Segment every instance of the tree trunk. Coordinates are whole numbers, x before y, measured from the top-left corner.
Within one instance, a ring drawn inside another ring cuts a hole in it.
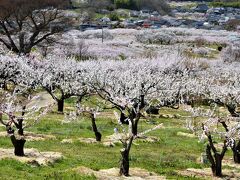
[[[14,154],[17,156],[24,156],[24,145],[26,141],[25,139],[16,139],[14,135],[11,135],[11,140],[14,147]]]
[[[98,140],[100,143],[101,139],[102,136],[101,133],[100,134],[97,130],[97,132],[95,132],[95,137],[97,142]]]
[[[235,140],[234,142],[234,146],[232,147],[233,155],[234,162],[240,164],[240,141],[236,142]]]
[[[216,165],[212,166],[212,171],[214,176],[219,177],[223,176],[222,175],[222,159],[221,155],[217,154],[214,155],[215,159],[215,164]]]
[[[134,139],[134,136],[131,136],[129,140],[125,142],[123,142],[123,144],[124,148],[120,150],[122,151],[119,152],[121,152],[121,156],[120,171],[120,175],[129,176],[129,155],[132,143]]]
[[[120,175],[129,176],[129,151],[125,148],[124,147],[121,151],[121,158],[120,171]]]
[[[138,123],[134,123],[133,125],[132,123],[132,132],[133,136],[137,136],[138,130]]]
[[[101,137],[102,137],[101,133],[99,132],[98,131],[95,120],[94,114],[91,114],[92,128],[95,134],[96,141],[101,141]]]
[[[132,132],[133,136],[137,136],[138,132],[138,123],[140,119],[140,115],[141,114],[137,113],[135,118],[136,119],[132,120]]]
[[[234,150],[233,152],[233,156],[234,162],[240,164],[240,152],[238,150]]]
[[[63,112],[64,106],[64,100],[62,99],[57,101],[58,108],[58,112]]]
[[[127,120],[127,116],[122,112],[121,111],[120,117],[120,121],[122,124],[126,124],[129,125],[129,121]]]
[[[222,175],[222,162],[223,156],[220,156],[222,155],[218,153],[214,153],[214,157],[211,152],[211,147],[208,145],[207,144],[206,152],[208,159],[209,160],[211,164],[211,168],[213,175],[214,176],[221,177]]]

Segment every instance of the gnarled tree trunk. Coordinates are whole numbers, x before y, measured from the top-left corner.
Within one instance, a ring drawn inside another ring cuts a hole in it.
[[[127,141],[123,143],[124,148],[120,150],[121,154],[120,169],[120,175],[129,176],[129,166],[130,168],[129,161],[129,155],[131,147],[134,137],[135,136],[131,135],[130,139]]]
[[[124,147],[121,151],[121,158],[120,171],[120,175],[129,176],[129,151],[125,148]]]
[[[216,153],[215,151],[213,156],[211,152],[212,147],[211,149],[210,145],[207,145],[206,152],[208,158],[211,164],[211,168],[213,175],[214,176],[218,177],[222,177],[222,160],[226,150],[225,151],[225,146],[222,153],[221,154],[217,152]]]
[[[24,138],[24,133],[23,122],[23,118],[18,118],[17,120],[13,121],[12,121],[15,125],[18,130],[18,134],[20,137],[21,138],[17,139],[14,134],[14,130],[11,126],[11,123],[6,124],[6,128],[7,132],[10,136],[11,141],[14,147],[14,154],[17,156],[24,156],[24,147],[26,140]],[[23,109],[22,116],[24,116],[24,111],[26,107],[24,105]]]
[[[16,139],[16,138],[12,133],[11,137],[10,135],[11,141],[14,147],[14,154],[17,156],[24,156],[24,147],[26,140],[24,139]]]

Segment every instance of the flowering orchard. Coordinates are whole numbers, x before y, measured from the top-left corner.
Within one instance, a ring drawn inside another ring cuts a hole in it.
[[[220,65],[220,63],[209,63],[208,68],[203,68],[195,62],[190,63],[174,53],[172,55],[160,57],[153,59],[143,59],[139,58],[120,61],[116,60],[96,60],[76,61],[74,58],[70,57],[52,55],[42,59],[30,57],[19,57],[10,54],[2,55],[0,59],[0,64],[1,102],[0,106],[1,122],[6,128],[15,149],[15,155],[20,156],[24,156],[24,147],[25,141],[23,131],[26,127],[36,124],[41,118],[45,114],[49,111],[52,106],[46,107],[41,107],[37,105],[33,107],[28,107],[28,103],[34,99],[34,95],[36,91],[47,91],[56,102],[58,111],[64,114],[64,101],[69,98],[74,97],[78,99],[76,106],[77,110],[75,115],[87,113],[91,117],[92,125],[97,141],[101,141],[102,134],[99,132],[95,121],[96,115],[100,108],[90,108],[81,104],[81,99],[86,97],[96,96],[107,104],[107,108],[115,109],[118,120],[122,127],[128,128],[128,130],[120,140],[123,146],[121,150],[120,175],[129,176],[129,155],[134,140],[141,134],[138,127],[139,123],[142,119],[147,118],[147,110],[151,107],[156,107],[160,108],[164,106],[177,108],[182,104],[190,104],[191,108],[187,110],[193,113],[193,117],[200,117],[205,121],[201,121],[193,128],[191,123],[188,127],[195,130],[200,134],[207,137],[208,141],[206,151],[214,176],[222,176],[222,169],[221,162],[227,149],[232,148],[235,163],[239,163],[239,125],[237,107],[239,103],[239,66],[237,62],[229,64]],[[213,140],[216,136],[224,142],[223,148],[220,153],[216,148]],[[218,106],[224,106],[230,112],[226,115],[217,114],[216,110]],[[203,108],[197,104],[202,101],[207,102],[207,112],[201,111],[197,108]],[[217,124],[222,124],[224,130],[217,128]],[[72,117],[64,115],[66,120]],[[14,129],[18,132],[15,136]],[[149,130],[150,131],[158,128],[154,128]]]

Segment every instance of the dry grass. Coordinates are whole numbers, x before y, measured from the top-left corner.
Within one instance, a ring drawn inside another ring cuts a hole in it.
[[[36,166],[45,166],[53,163],[63,158],[63,157],[62,153],[56,152],[39,152],[38,150],[34,149],[25,149],[25,156],[23,157],[15,156],[13,152],[13,149],[6,149],[0,148],[0,159],[10,158],[21,162]]]
[[[216,180],[224,179],[233,180],[238,180],[240,176],[240,173],[236,172],[235,170],[231,170],[225,169],[223,171],[223,178],[214,177],[213,178],[212,173],[210,168],[199,169],[189,168],[188,169],[180,171],[178,171],[179,174],[184,176],[198,178],[202,178]]]
[[[74,170],[81,174],[92,175],[92,174],[98,178],[96,179],[103,180],[142,180],[163,180],[167,179],[163,176],[160,176],[155,173],[151,172],[149,172],[146,170],[139,168],[130,168],[130,175],[132,176],[127,177],[123,176],[119,176],[119,169],[115,168],[99,170],[100,171],[95,171],[89,168],[81,166],[82,167],[74,168]]]

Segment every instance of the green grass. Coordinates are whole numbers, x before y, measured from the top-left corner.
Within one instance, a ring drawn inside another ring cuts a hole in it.
[[[55,140],[36,141],[26,142],[25,148],[35,148],[41,151],[50,151],[61,152],[65,157],[52,165],[44,167],[34,167],[9,159],[0,160],[0,179],[86,179],[95,179],[95,176],[85,176],[72,170],[80,166],[85,166],[96,170],[110,168],[119,166],[121,143],[111,148],[98,144],[86,144],[78,141],[78,137],[90,137],[94,138],[94,134],[91,129],[91,121],[86,117],[81,118],[76,122],[65,124],[62,123],[64,115],[54,112],[47,114],[38,124],[26,130],[43,134],[50,134],[56,136]],[[198,179],[196,178],[191,178],[178,175],[176,171],[188,168],[202,168],[207,166],[198,163],[197,159],[204,150],[204,145],[198,142],[198,138],[193,138],[177,136],[177,131],[188,132],[185,128],[185,118],[176,119],[172,118],[153,118],[155,124],[163,123],[164,128],[153,131],[147,135],[159,137],[160,141],[155,143],[149,143],[137,141],[133,146],[130,153],[130,166],[143,168],[161,175],[165,176],[170,179]],[[114,120],[106,118],[97,118],[96,124],[104,137],[113,134],[113,129],[118,126]],[[187,115],[185,111],[163,108],[159,113]],[[141,120],[139,124],[139,132],[155,126],[145,120]],[[12,146],[9,138],[5,137],[0,139],[0,148],[11,148]],[[67,138],[73,139],[73,144],[61,144],[60,141]],[[75,101],[74,99],[68,99],[65,106],[71,106]],[[5,130],[2,126],[0,130]]]

